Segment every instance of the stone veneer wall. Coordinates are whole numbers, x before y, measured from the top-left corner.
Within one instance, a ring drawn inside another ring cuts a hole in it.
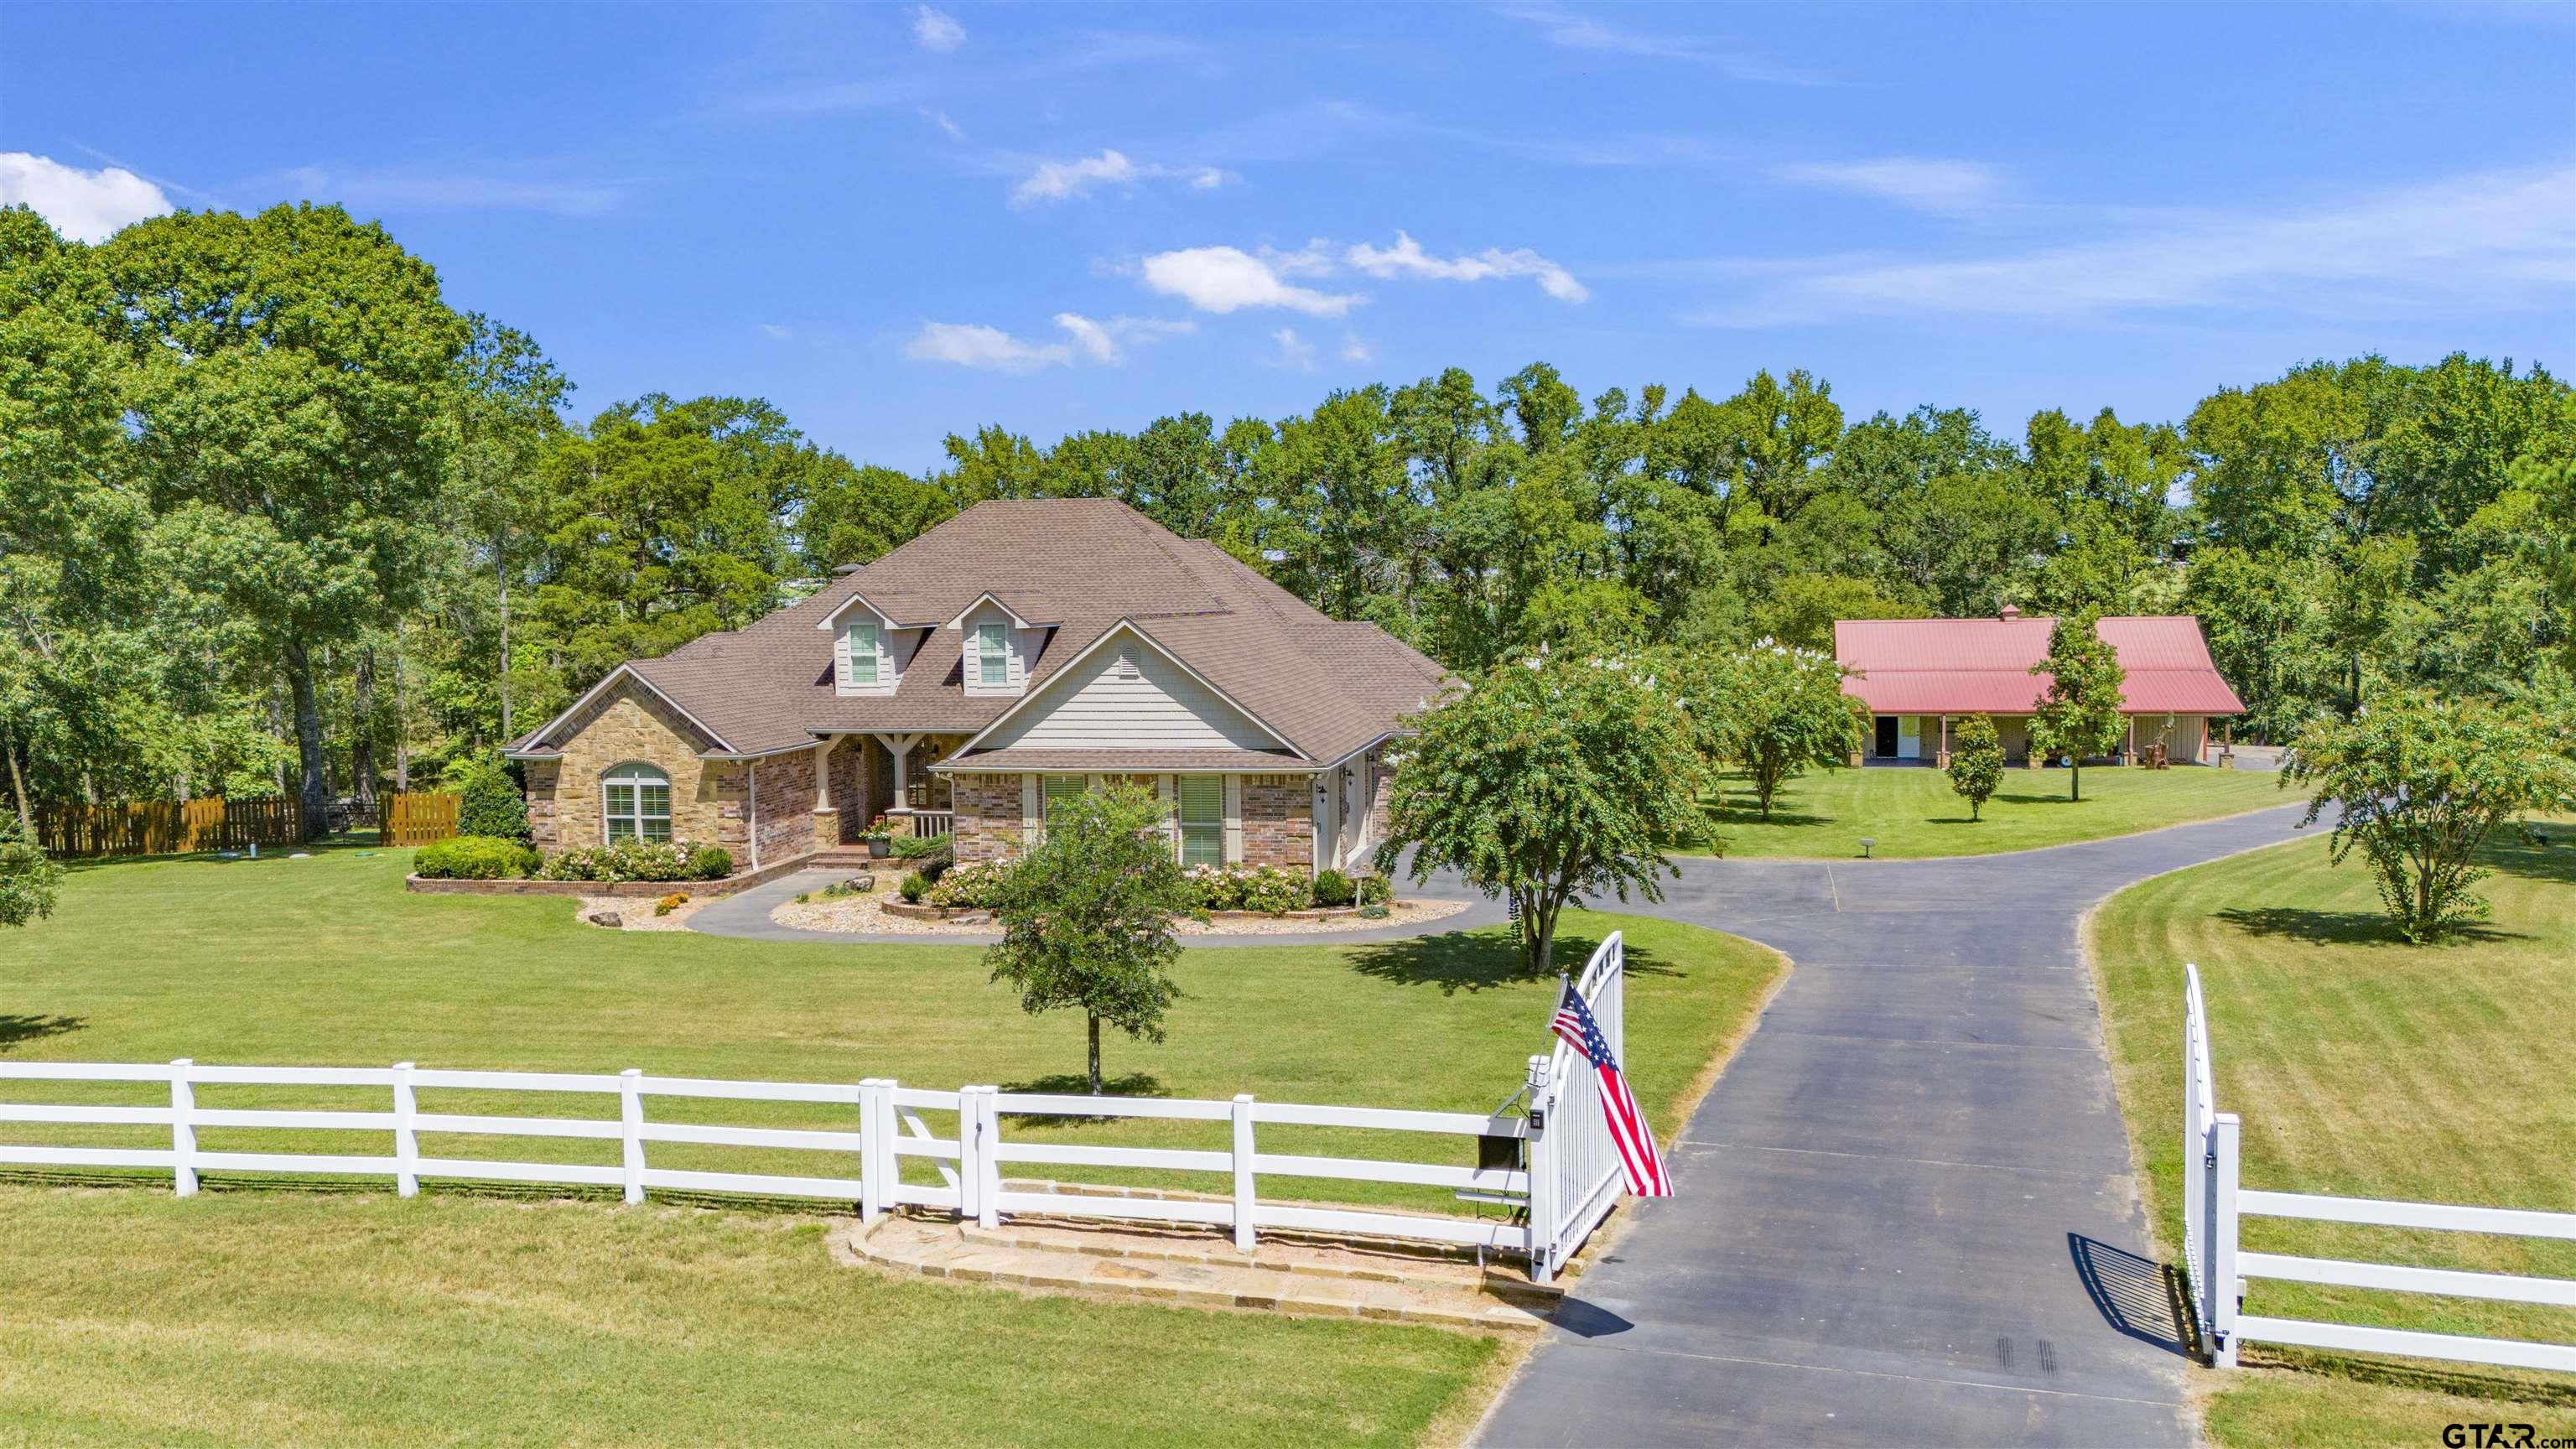
[[[1025,840],[1021,775],[1015,774],[959,774],[949,777],[951,801],[956,817],[954,840],[956,858],[960,863],[1004,859],[1017,851]]]
[[[1311,775],[1248,775],[1243,777],[1241,817],[1244,863],[1278,865],[1311,872],[1315,859]]]
[[[756,790],[748,791],[756,807],[752,828],[758,839],[758,857],[762,866],[816,849],[813,812],[816,796],[815,755],[812,749],[802,749],[729,768],[757,772]],[[751,858],[739,851],[738,867],[748,869]]]
[[[528,762],[527,787],[533,842],[544,852],[601,844],[601,776],[619,764],[648,763],[670,776],[673,836],[697,843],[713,842],[742,854],[748,841],[743,813],[743,766],[699,761],[696,753],[707,745],[695,728],[659,697],[630,680],[622,680],[565,725],[561,759]]]

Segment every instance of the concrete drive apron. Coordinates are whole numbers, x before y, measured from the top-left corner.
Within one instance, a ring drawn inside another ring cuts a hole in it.
[[[2004,856],[1913,862],[1691,861],[1658,913],[1747,936],[1784,950],[1796,963],[1789,982],[1671,1151],[1679,1196],[1621,1208],[1638,1220],[1574,1286],[1574,1299],[1481,1430],[1494,1445],[1817,1444],[2190,1444],[2175,1316],[2153,1261],[2076,927],[2082,913],[2119,887],[2168,870],[2294,837],[2298,806],[2130,837]]]

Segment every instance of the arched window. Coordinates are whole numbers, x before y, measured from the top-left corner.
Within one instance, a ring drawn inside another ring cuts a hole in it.
[[[631,763],[615,767],[603,777],[603,839],[612,842],[625,838],[664,843],[671,838],[670,787],[668,774],[650,765]]]

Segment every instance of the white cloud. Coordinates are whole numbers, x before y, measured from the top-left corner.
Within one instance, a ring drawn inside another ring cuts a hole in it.
[[[1703,37],[1619,28],[1586,15],[1540,7],[1504,9],[1504,16],[1536,27],[1546,43],[1563,49],[1697,63],[1710,66],[1739,81],[1796,85],[1832,84],[1830,78],[1811,69],[1778,63],[1742,45]]]
[[[1963,211],[1994,200],[2002,191],[2002,179],[1992,167],[1973,161],[1895,156],[1844,162],[1814,163],[1776,167],[1772,174],[1782,180],[1854,192],[1929,211]]]
[[[772,323],[760,323],[759,329],[763,335],[773,340],[782,341],[790,340],[794,335],[791,329],[783,325]]]
[[[170,202],[159,186],[121,167],[87,171],[24,152],[0,152],[0,205],[27,204],[67,239],[97,243],[133,222],[172,210]]]
[[[966,132],[943,110],[928,108],[921,108],[919,113],[945,134],[953,139],[964,139]]]
[[[1316,355],[1314,347],[1301,339],[1293,328],[1281,328],[1271,334],[1277,350],[1270,360],[1272,365],[1304,371],[1313,369]]]
[[[962,25],[950,15],[925,4],[916,7],[912,27],[914,38],[922,48],[941,53],[956,51],[965,41],[966,33]]]
[[[1342,361],[1358,364],[1364,364],[1374,361],[1375,354],[1367,342],[1355,334],[1346,334],[1338,354]]]
[[[2181,213],[2144,218],[2123,236],[2012,255],[1924,262],[1830,258],[1763,265],[1760,299],[1694,319],[1718,325],[1781,325],[1834,316],[1911,312],[2056,317],[2239,304],[2306,305],[2338,315],[2429,306],[2491,310],[2529,305],[2563,306],[2576,277],[2576,166],[2549,171],[2476,174],[2301,212],[2233,216]]]
[[[1229,173],[1213,167],[1197,166],[1177,167],[1158,164],[1139,164],[1115,149],[1104,149],[1097,156],[1041,163],[1014,190],[1012,200],[1017,206],[1039,201],[1059,201],[1086,197],[1095,185],[1130,187],[1147,180],[1178,179],[1199,190],[1213,190],[1231,179]]]
[[[1340,316],[1366,299],[1354,294],[1330,294],[1290,284],[1282,276],[1283,269],[1295,274],[1314,264],[1301,253],[1285,257],[1257,256],[1228,245],[1167,251],[1144,258],[1142,269],[1143,282],[1155,292],[1181,297],[1201,311],[1224,314],[1243,308],[1282,307],[1317,316]]]
[[[1086,361],[1106,365],[1122,363],[1129,347],[1196,330],[1192,322],[1118,316],[1102,321],[1069,311],[1056,314],[1051,320],[1070,340],[1038,344],[985,324],[927,323],[904,346],[905,355],[916,360],[943,362],[965,367],[1016,372]]]
[[[1508,252],[1492,247],[1479,254],[1444,260],[1428,255],[1410,235],[1399,230],[1395,247],[1382,249],[1365,244],[1353,245],[1345,255],[1350,265],[1372,276],[1383,278],[1403,277],[1463,281],[1532,277],[1548,295],[1562,302],[1580,303],[1588,299],[1588,290],[1561,265],[1524,248]]]

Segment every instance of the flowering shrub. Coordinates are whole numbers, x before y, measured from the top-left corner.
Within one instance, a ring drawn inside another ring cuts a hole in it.
[[[733,862],[729,852],[715,846],[691,846],[686,841],[648,842],[626,839],[603,846],[569,849],[559,853],[546,862],[540,877],[547,880],[595,882],[711,880],[730,874]]]
[[[1201,910],[1253,911],[1276,915],[1306,907],[1313,901],[1311,883],[1300,873],[1270,865],[1216,867],[1200,865],[1184,871],[1184,882],[1196,893]]]
[[[675,909],[689,901],[690,897],[684,893],[673,892],[658,899],[654,907],[654,913],[657,917],[666,916]]]
[[[976,862],[958,866],[945,872],[922,892],[922,902],[933,906],[957,908],[987,908],[997,904],[1006,868],[1001,862]]]
[[[1392,898],[1393,890],[1391,880],[1384,875],[1372,874],[1358,878],[1358,899],[1363,906],[1385,906]]]

